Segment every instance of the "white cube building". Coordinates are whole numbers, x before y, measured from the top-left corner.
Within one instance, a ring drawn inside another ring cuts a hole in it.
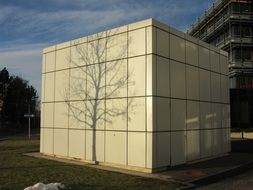
[[[227,53],[152,19],[142,21],[99,33],[46,48],[43,52],[41,120],[41,153],[49,155],[95,162],[101,164],[148,172],[152,172],[193,161],[207,159],[223,155],[230,151],[230,127],[228,77],[228,57]]]

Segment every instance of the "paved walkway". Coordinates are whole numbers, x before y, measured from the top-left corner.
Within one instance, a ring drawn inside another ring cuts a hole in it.
[[[167,171],[151,174],[139,172],[118,168],[109,167],[107,166],[97,165],[90,163],[82,162],[74,160],[58,158],[44,155],[38,152],[34,153],[28,153],[25,155],[36,157],[50,159],[57,161],[66,163],[71,164],[83,165],[89,167],[105,170],[114,172],[118,172],[126,174],[159,179],[169,181],[175,181],[181,183],[182,185],[181,189],[186,189],[193,188],[197,185],[201,185],[214,182],[214,181],[222,179],[236,175],[253,168],[253,141],[236,141],[232,142],[232,150],[233,152],[225,156],[196,163],[192,163],[180,166],[170,168]]]
[[[168,171],[162,172],[161,171],[160,175],[165,175],[170,176],[174,179],[178,181],[180,181],[188,183],[194,183],[198,184],[205,183],[206,179],[210,180],[211,177],[215,178],[223,176],[225,173],[229,172],[229,173],[244,169],[249,166],[253,165],[253,154],[243,153],[230,153],[229,155],[222,157],[209,160],[197,163],[189,164],[169,169]]]

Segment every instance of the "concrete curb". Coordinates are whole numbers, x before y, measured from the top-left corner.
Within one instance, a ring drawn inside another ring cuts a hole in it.
[[[251,167],[253,166],[253,161],[249,161],[251,162],[248,162],[232,168],[224,170],[215,174],[210,175],[193,180],[186,182],[190,184],[189,185],[188,187],[184,187],[177,189],[180,190],[186,190],[193,189],[197,187],[205,185],[210,184],[217,181],[221,181],[222,179],[230,177],[235,176],[241,173],[252,169]]]
[[[51,160],[58,162],[66,163],[76,165],[92,168],[97,169],[103,170],[111,172],[121,173],[123,174],[137,176],[146,178],[150,178],[164,181],[169,182],[176,183],[182,185],[178,190],[181,188],[188,188],[194,185],[186,182],[179,181],[174,179],[170,176],[162,175],[158,173],[146,173],[124,169],[116,168],[108,166],[92,164],[92,163],[81,162],[77,160],[60,158],[58,157],[54,157],[42,154],[38,152],[30,152],[28,153],[23,153],[23,155],[37,158],[41,158]]]

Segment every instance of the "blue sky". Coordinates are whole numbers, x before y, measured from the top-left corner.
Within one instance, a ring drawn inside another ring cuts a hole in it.
[[[151,17],[185,32],[197,18],[211,5],[212,0],[0,0],[0,69],[6,67],[11,73],[21,76],[29,81],[40,93],[42,49],[53,44],[84,36],[104,30]]]

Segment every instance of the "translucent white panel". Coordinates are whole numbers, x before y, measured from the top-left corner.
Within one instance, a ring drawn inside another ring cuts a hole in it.
[[[54,120],[54,124],[55,126],[53,127],[58,128],[68,128],[68,107],[67,103],[63,102],[58,102],[60,103],[55,103]]]
[[[146,147],[147,151],[146,156],[146,168],[155,168],[156,166],[156,133],[147,133],[146,136],[147,136]]]
[[[50,101],[54,101],[54,84],[55,80],[54,82],[55,78],[54,76],[55,74],[53,73],[49,73],[45,74],[45,82],[44,86],[45,84],[44,100],[45,102]]]
[[[229,128],[230,126],[230,106],[226,104],[222,104],[220,105],[222,110],[221,111],[221,115],[222,113],[221,118],[222,128]]]
[[[211,104],[209,103],[204,102],[200,102],[200,127],[203,129],[208,129],[212,128],[212,123],[213,115],[211,111]]]
[[[88,160],[99,161],[104,162],[104,135],[105,131],[99,131],[87,130],[86,133],[86,158],[84,159]]]
[[[69,130],[69,156],[75,158],[84,159],[85,157],[85,130]]]
[[[43,49],[43,53],[47,53],[55,50],[56,48],[56,46],[50,46],[48,47]]]
[[[88,37],[87,35],[87,40],[90,41],[99,40],[97,39],[105,38],[107,33],[107,31],[102,31],[104,32],[101,32],[89,35]]]
[[[88,56],[88,45],[89,44],[86,43],[77,45],[71,47],[71,61],[70,66],[73,67],[83,66],[91,62],[90,61],[90,60]]]
[[[224,128],[226,129],[222,129],[222,142],[223,144],[222,149],[223,147],[222,151],[223,153],[230,152],[231,147],[229,146],[231,146],[230,143],[231,143],[230,130],[229,128]]]
[[[227,75],[228,73],[228,58],[222,55],[220,55],[220,65],[221,73]]]
[[[198,46],[195,44],[191,42],[187,41],[186,42],[186,63],[193,65],[198,66]]]
[[[216,72],[220,72],[220,65],[219,54],[213,51],[210,51],[210,58],[211,66],[211,70]]]
[[[211,81],[210,81],[211,79],[210,72],[202,69],[199,69],[200,79],[200,100],[209,101],[211,100]]]
[[[201,158],[203,158],[210,157],[212,154],[212,144],[213,134],[212,130],[200,130],[200,135],[201,143],[200,141],[201,153]]]
[[[41,102],[44,102],[45,90],[45,74],[42,74],[41,83]]]
[[[56,45],[56,49],[59,50],[61,49],[70,47],[70,41],[66,41],[68,42],[64,42]]]
[[[142,57],[137,57],[129,59],[128,64],[128,78],[129,76],[128,85],[128,96],[141,96],[145,95],[145,56],[140,56]]]
[[[145,131],[146,129],[146,121],[145,113],[146,115],[145,106],[145,98],[130,98],[132,99],[128,99],[128,130],[131,131]],[[123,100],[124,102],[125,104],[125,100]],[[122,121],[124,121],[123,119]]]
[[[199,46],[199,67],[207,69],[210,69],[210,60],[209,53],[210,53],[208,49],[201,46]]]
[[[145,28],[141,28],[143,29],[140,29],[129,32],[128,37],[128,56],[134,56],[141,55],[145,54]]]
[[[106,44],[108,40],[104,38],[104,39],[95,40],[88,43],[88,52],[86,58],[85,56],[86,61],[86,65],[94,64],[96,63],[100,63],[105,61],[106,48]]]
[[[92,99],[105,98],[105,78],[106,68],[104,62],[102,65],[102,63],[100,64],[90,65],[86,67],[87,83],[87,87],[86,92],[87,99]]]
[[[185,98],[186,96],[186,92],[185,75],[185,64],[184,64],[174,61],[171,60],[170,63],[170,68],[171,82],[170,80],[171,88],[171,97],[181,98]]]
[[[75,68],[70,70],[70,77],[69,96],[70,100],[84,100],[86,97],[86,92],[87,94],[86,87],[86,67],[78,67],[80,68]]]
[[[53,129],[44,128],[43,130],[44,132],[44,138],[43,149],[43,153],[49,154],[53,154]]]
[[[155,131],[156,129],[156,114],[157,116],[156,107],[156,98],[152,97],[146,97],[146,101],[147,113],[146,111],[147,115],[146,117],[147,123],[147,131]]]
[[[193,131],[187,131],[187,159],[188,161],[195,160],[199,159],[200,157],[200,132],[199,130],[195,130]]]
[[[44,115],[42,119],[43,119],[43,123],[44,127],[53,127],[54,117],[54,103],[43,103],[43,114],[44,112],[43,116]]]
[[[123,97],[127,97],[127,88],[128,82],[127,65],[127,61],[126,59],[120,60],[109,62],[106,63],[106,98]]]
[[[157,54],[165,57],[169,57],[169,33],[165,31],[161,30],[157,28],[156,30],[157,34]]]
[[[174,35],[178,36],[182,38],[185,38],[186,36],[184,32],[183,34],[183,32],[176,29],[170,26],[167,26],[167,28],[168,28],[170,33]]]
[[[64,101],[69,99],[69,70],[62,70],[64,71],[59,71],[55,73],[55,101]]]
[[[187,130],[192,129],[199,129],[200,127],[200,117],[199,106],[199,102],[197,101],[187,101],[187,121],[186,119]]]
[[[86,36],[87,37],[76,38],[78,39],[71,40],[71,44],[72,46],[80,44],[87,43],[88,37]]]
[[[54,154],[60,156],[67,156],[68,154],[68,130],[66,129],[54,129]]]
[[[157,113],[156,118],[157,116],[157,122],[156,131],[169,131],[170,129],[170,99],[166,98],[156,98],[157,102]]]
[[[201,40],[198,40],[198,44],[203,47],[209,49],[210,46],[211,45]]]
[[[44,126],[44,103],[41,103],[40,106],[40,119],[41,117],[40,122],[40,127],[43,128]]]
[[[85,118],[86,112],[86,102],[84,101],[73,101],[75,102],[70,102],[68,103],[69,109],[69,128],[81,129],[85,129],[86,123],[86,116]]]
[[[228,132],[227,130],[228,136],[228,137],[227,147],[228,145],[227,149],[228,147],[228,152],[231,152],[231,128],[227,128]]]
[[[140,28],[144,28],[144,27],[152,25],[154,22],[154,20],[150,19],[144,19],[146,20],[142,20],[134,23],[128,24],[128,30],[134,30]]]
[[[146,134],[144,133],[139,133],[132,132],[128,133],[128,165],[133,166],[141,167],[145,167],[145,150],[146,150],[145,146],[146,146],[145,142]]]
[[[150,26],[146,28],[147,42],[146,41],[147,45],[147,54],[152,53],[156,53],[156,28],[152,26]]]
[[[171,99],[171,130],[185,130],[186,128],[186,101],[184,100]]]
[[[40,131],[40,153],[41,153],[45,152],[43,151],[44,147],[43,148],[44,144],[44,130],[41,126]]]
[[[70,64],[70,48],[66,48],[58,50],[56,52],[56,70],[64,69],[69,68]]]
[[[127,27],[128,29],[127,25],[123,25],[125,26],[122,26],[108,30],[109,31],[106,31],[107,36],[110,36],[122,33],[127,32]]]
[[[127,126],[127,99],[125,98],[123,99],[110,99],[106,100],[106,129],[109,130],[126,130]]]
[[[211,132],[213,132],[213,136],[212,147],[212,154],[214,155],[221,154],[222,152],[222,129],[215,129]]]
[[[105,127],[105,102],[106,101],[97,99],[98,100],[90,100],[86,101],[86,112],[85,110],[86,116],[85,121],[87,130],[88,129],[94,129],[92,128],[99,129],[104,129]]]
[[[127,33],[122,33],[124,34],[120,34],[112,36],[107,38],[107,57],[106,55],[107,61],[108,61],[112,60],[125,58],[127,55]],[[129,43],[131,43],[130,40]]]
[[[157,75],[156,73],[157,79],[157,95],[160,96],[169,97],[170,95],[170,69],[169,60],[161,57],[157,56]]]
[[[157,165],[155,166],[160,167],[169,166],[170,164],[170,132],[160,132],[162,133],[157,133]]]
[[[46,71],[46,54],[43,54],[42,57],[42,73],[45,73]]]
[[[221,75],[220,74],[221,78],[221,102],[224,103],[228,103],[229,101],[229,83],[228,85],[229,78],[227,76]]]
[[[157,63],[156,62],[156,56],[152,55],[147,55],[146,72],[146,95],[156,95],[156,75],[157,77],[156,72],[157,69],[156,68]]]
[[[180,131],[176,132],[171,132],[171,165],[173,166],[185,163],[186,159],[186,150],[185,146],[186,136],[185,131]]]
[[[46,56],[45,59],[46,59],[45,64],[46,64],[45,67],[46,72],[54,71],[55,69],[55,51],[51,51],[53,52],[46,53],[45,56]]]
[[[220,75],[216,73],[211,72],[211,91],[212,101],[216,102],[220,102],[221,98],[221,82]]]
[[[178,61],[185,62],[185,40],[181,38],[174,35],[170,34],[170,58]]]
[[[219,128],[223,127],[221,125],[221,104],[217,104],[213,103],[212,105],[211,103],[212,113],[212,127],[215,128]]]
[[[126,149],[127,146],[126,141],[126,132],[120,132],[106,131],[105,152],[105,161],[111,163],[122,164],[126,164],[126,157],[127,159],[126,152],[127,152]]]
[[[187,91],[186,89],[187,94],[187,98],[190,99],[199,100],[199,70],[198,68],[187,65],[186,66],[186,85]]]

